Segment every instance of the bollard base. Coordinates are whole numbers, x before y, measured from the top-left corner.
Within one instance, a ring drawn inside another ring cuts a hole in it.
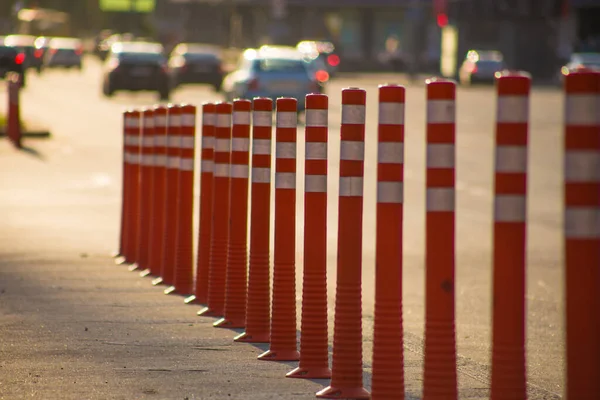
[[[162,277],[158,277],[158,278],[153,279],[151,283],[152,283],[153,286],[156,286],[162,284],[163,280]]]
[[[213,326],[219,328],[240,329],[245,328],[245,321],[239,321],[229,320],[225,318],[222,318],[217,321],[213,323]]]
[[[212,317],[220,317],[223,315],[220,313],[218,313],[214,311],[208,307],[206,307],[197,312],[198,317],[199,316]]]
[[[165,289],[163,293],[167,295],[169,294],[173,294],[177,291],[176,290],[175,286],[171,286],[166,289]]]
[[[197,304],[196,297],[195,295],[191,295],[184,299],[184,303],[187,304]]]
[[[139,277],[145,277],[150,275],[151,273],[150,269],[146,269],[142,271],[141,271],[139,275],[141,276]]]
[[[361,387],[336,387],[330,386],[316,393],[316,398],[329,399],[342,399],[363,400],[367,400],[371,399],[369,392],[365,389]]]
[[[258,360],[269,361],[298,361],[300,356],[299,352],[295,350],[278,351],[274,350],[268,350],[262,354],[257,357]]]
[[[341,399],[364,400],[369,400],[371,396],[364,387],[339,387],[329,386],[324,389],[317,392],[316,397],[319,399]]]
[[[114,258],[114,261],[117,266],[118,265],[129,264],[124,256],[118,256]]]
[[[132,264],[128,267],[128,269],[131,273],[132,272],[138,269],[139,267],[140,266],[136,263],[134,263]]]
[[[270,343],[270,333],[268,333],[250,334],[246,332],[245,332],[233,338],[235,342],[246,343]]]
[[[113,251],[112,253],[111,251],[111,257],[113,258],[122,257],[122,256],[121,252],[117,251]]]
[[[327,367],[320,367],[306,368],[298,367],[286,374],[286,377],[290,378],[309,379],[327,379],[331,378],[331,369]]]

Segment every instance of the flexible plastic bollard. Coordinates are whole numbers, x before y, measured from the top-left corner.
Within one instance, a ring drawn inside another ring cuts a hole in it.
[[[230,223],[227,264],[224,314],[223,318],[214,323],[214,327],[231,328],[243,328],[245,324],[247,288],[247,255],[248,197],[249,165],[250,131],[252,102],[248,100],[235,100],[233,104],[231,154],[230,181]]]
[[[270,339],[270,229],[271,207],[270,199],[271,191],[271,151],[272,113],[273,103],[271,99],[265,98],[255,98],[253,102],[252,129],[252,164],[251,187],[250,236],[250,246],[247,303],[245,331],[233,339],[238,342],[261,343],[268,343]]]
[[[154,113],[153,109],[145,109],[142,113],[142,140],[141,153],[140,176],[140,236],[138,252],[138,265],[134,266],[131,270],[142,268],[141,274],[145,275],[149,274],[149,254],[151,242],[151,233],[150,229],[152,217],[153,195],[154,155]]]
[[[372,382],[371,399],[380,400],[404,399],[404,377],[402,299],[403,212],[404,128],[405,88],[397,85],[384,85],[379,87],[378,148],[376,231],[376,260]]]
[[[362,346],[362,277],[363,183],[366,91],[358,88],[349,88],[342,91],[342,110],[339,193],[338,252],[332,371],[331,385],[316,394],[317,398],[340,399],[369,399],[370,395],[363,385]]]
[[[123,177],[123,254],[123,264],[131,264],[135,263],[135,255],[137,230],[139,187],[139,161],[140,121],[140,113],[137,111],[124,111],[124,155],[125,167]]]
[[[213,188],[214,192],[213,201],[213,228],[211,240],[209,289],[207,306],[196,314],[203,316],[223,316],[224,310],[227,257],[227,252],[229,236],[229,213],[230,191],[229,184],[230,180],[231,138],[232,103],[217,103],[216,108],[216,119],[214,160],[215,164]]]
[[[328,97],[323,94],[308,94],[305,100],[306,109],[305,122],[305,172],[304,253],[300,350],[299,366],[285,375],[292,378],[323,379],[332,377],[328,362],[327,282],[327,163],[328,129]]]
[[[259,360],[272,361],[295,361],[299,359],[296,340],[296,292],[295,283],[296,231],[296,146],[297,124],[297,100],[293,98],[277,98],[276,103],[276,153],[274,227],[274,263],[270,349],[257,357]]]

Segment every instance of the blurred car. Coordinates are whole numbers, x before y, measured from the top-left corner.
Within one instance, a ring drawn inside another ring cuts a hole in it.
[[[167,61],[163,54],[164,48],[160,43],[144,42],[119,42],[113,44],[104,65],[103,92],[105,96],[111,96],[117,91],[157,91],[161,100],[168,100],[170,96],[170,86]]]
[[[29,35],[9,35],[4,38],[4,45],[16,48],[20,53],[24,54],[24,58],[23,65],[25,69],[34,68],[39,72],[41,71],[43,61],[40,54],[35,52],[35,43],[36,37]]]
[[[34,53],[35,57],[41,59],[42,63],[41,67],[42,67],[43,67],[43,62],[48,48],[48,45],[51,39],[50,37],[42,36],[35,38],[35,40],[34,45],[35,49]],[[39,72],[41,72],[41,68],[40,68]]]
[[[506,68],[502,53],[498,51],[493,51],[469,50],[459,70],[459,80],[461,84],[482,83],[493,83],[495,80],[495,76],[496,72],[500,72]]]
[[[335,51],[335,47],[331,42],[323,41],[300,41],[296,47],[300,52],[312,58],[316,58],[321,59],[326,67],[326,70],[330,77],[333,77],[339,68],[340,62],[340,57]]]
[[[275,100],[279,97],[293,97],[298,99],[298,111],[304,111],[304,97],[310,93],[318,93],[322,90],[320,84],[315,78],[314,65],[303,54],[292,47],[276,46],[264,46],[258,49],[246,49],[241,56],[238,68],[226,76],[223,82],[223,91],[229,102],[235,98],[242,98],[251,99],[255,97],[265,97]]]
[[[564,75],[578,70],[585,69],[600,70],[600,53],[588,52],[583,52],[579,53],[573,53],[570,58],[569,62],[561,68],[561,73]]]
[[[217,91],[220,91],[224,75],[221,57],[219,49],[214,46],[187,43],[183,43],[176,46],[173,50],[168,61],[172,83],[174,87],[184,84],[209,84]]]
[[[76,38],[63,38],[55,37],[49,41],[44,61],[44,66],[47,68],[56,68],[60,67],[69,68],[74,67],[82,70],[82,64],[83,46],[81,40]]]
[[[23,88],[25,85],[25,70],[23,67],[23,63],[25,58],[24,54],[19,52],[16,48],[9,46],[0,45],[0,79],[6,79],[8,73],[12,72],[16,73],[20,75],[20,81]]]

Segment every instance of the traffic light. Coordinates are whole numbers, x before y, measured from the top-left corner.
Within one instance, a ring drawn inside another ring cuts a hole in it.
[[[437,25],[441,28],[445,27],[448,23],[448,18],[447,14],[443,13],[439,13],[441,14],[437,14],[436,21],[437,19]]]

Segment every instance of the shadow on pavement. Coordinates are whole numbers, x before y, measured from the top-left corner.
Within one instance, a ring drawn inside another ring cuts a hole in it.
[[[36,148],[25,146],[23,146],[19,149],[23,152],[33,156],[41,161],[44,161],[45,163],[46,159],[45,156],[40,152],[35,149]]]

